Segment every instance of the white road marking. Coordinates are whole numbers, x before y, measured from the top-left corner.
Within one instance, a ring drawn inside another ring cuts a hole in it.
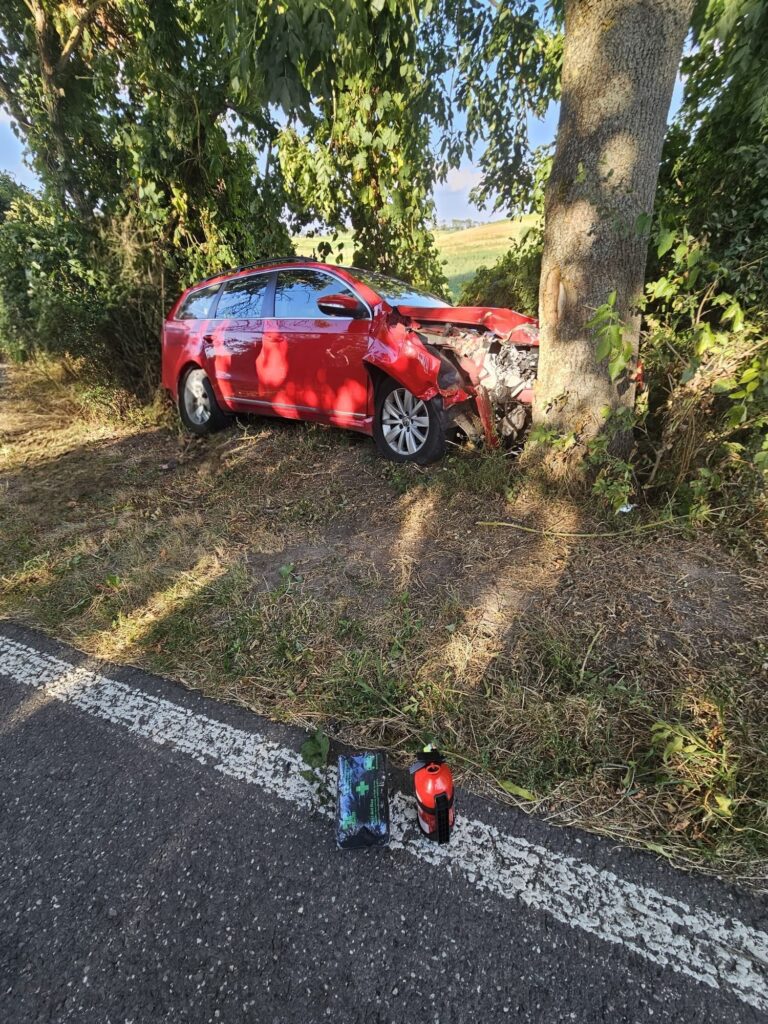
[[[631,949],[640,956],[715,988],[729,991],[761,1011],[768,1011],[768,935],[736,920],[700,910],[646,886],[637,885],[603,869],[502,832],[484,822],[459,817],[450,845],[437,847],[418,836],[412,801],[398,792],[392,800],[392,846],[426,862],[456,869],[478,888],[550,914],[562,923]],[[329,813],[319,802],[315,786],[300,774],[307,769],[297,753],[257,734],[232,727],[84,667],[75,667],[63,660],[0,635],[0,675],[26,685],[161,746],[166,746],[226,775],[251,783],[292,804]]]

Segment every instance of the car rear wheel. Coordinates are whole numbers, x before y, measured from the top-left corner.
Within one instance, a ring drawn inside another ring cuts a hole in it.
[[[211,383],[205,371],[198,367],[193,367],[186,372],[182,379],[179,391],[179,410],[182,421],[188,430],[199,435],[204,435],[223,428],[230,422],[230,418],[219,406],[212,388]]]
[[[379,387],[374,424],[374,434],[378,450],[384,457],[396,462],[415,462],[422,465],[428,464],[441,458],[445,452],[446,436],[445,416],[441,398],[437,397],[430,400],[420,399],[394,380],[388,380]]]

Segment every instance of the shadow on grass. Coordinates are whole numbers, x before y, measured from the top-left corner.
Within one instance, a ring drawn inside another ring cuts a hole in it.
[[[61,452],[55,425],[49,426],[51,450],[4,472],[0,494],[0,568],[3,612],[42,626],[96,655],[167,673],[209,693],[281,719],[323,727],[349,742],[386,745],[405,760],[422,742],[440,741],[478,785],[499,778],[533,792],[542,811],[629,839],[684,844],[723,869],[760,851],[768,771],[761,733],[767,718],[758,637],[767,633],[761,580],[711,546],[677,537],[596,539],[582,509],[518,480],[503,458],[460,451],[429,471],[379,462],[369,441],[328,429],[262,420],[202,442],[190,442],[162,429],[81,440]],[[702,765],[671,759],[651,743],[656,721],[679,723],[701,739],[707,752]],[[478,527],[486,519],[508,520],[540,532]],[[720,794],[730,801],[731,821],[710,812]],[[734,770],[712,771],[717,756]]]

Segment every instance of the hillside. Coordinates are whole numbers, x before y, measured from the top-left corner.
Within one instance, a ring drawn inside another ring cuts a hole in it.
[[[491,265],[509,249],[512,240],[518,238],[534,221],[533,215],[513,220],[502,220],[459,231],[437,230],[435,236],[439,251],[444,261],[451,294],[457,297],[462,284],[473,276],[478,267]],[[318,243],[324,240],[331,241],[328,236],[317,236],[313,238],[298,237],[293,240],[298,254],[310,256]],[[341,233],[338,240],[345,245],[339,257],[329,261],[336,263],[349,263],[352,258],[353,247],[351,233]]]

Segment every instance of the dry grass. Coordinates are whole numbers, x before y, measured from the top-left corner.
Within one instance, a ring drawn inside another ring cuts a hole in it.
[[[380,462],[368,440],[328,429],[263,419],[200,442],[136,417],[110,422],[85,408],[71,387],[15,369],[0,392],[0,613],[35,624],[91,653],[167,673],[218,698],[235,701],[276,718],[321,727],[345,741],[385,745],[402,761],[428,739],[447,747],[470,784],[493,789],[505,779],[535,795],[529,806],[555,820],[573,822],[760,885],[766,880],[768,594],[762,572],[719,547],[710,535],[669,530],[604,538],[552,536],[556,533],[600,533],[611,528],[572,504],[524,485],[505,456],[458,452],[428,471]],[[477,526],[485,519],[512,520],[550,535]]]

